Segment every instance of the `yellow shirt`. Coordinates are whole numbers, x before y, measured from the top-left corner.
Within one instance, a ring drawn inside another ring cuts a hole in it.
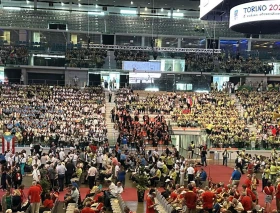
[[[270,169],[270,173],[271,175],[275,175],[277,172],[277,167],[273,165],[271,165]]]

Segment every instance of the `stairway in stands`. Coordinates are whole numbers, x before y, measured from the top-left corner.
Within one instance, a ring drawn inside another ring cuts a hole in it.
[[[109,100],[109,92],[107,91],[106,90],[105,95],[106,112],[105,119],[106,123],[108,132],[107,135],[109,142],[110,145],[114,145],[116,142],[118,135],[119,134],[117,130],[114,129],[114,123],[111,122],[111,111],[115,106],[115,102],[114,104],[115,96],[113,91],[112,94],[112,98],[110,103]]]
[[[239,100],[235,94],[231,94],[230,96],[232,100],[233,99],[235,101],[235,105],[237,109],[239,112],[241,118],[243,118],[244,114],[244,109]],[[247,126],[250,132],[253,133],[257,133],[257,129],[254,124],[248,124]]]
[[[105,60],[105,62],[103,66],[104,69],[116,69],[116,63],[115,58],[114,51],[107,51],[107,56]]]

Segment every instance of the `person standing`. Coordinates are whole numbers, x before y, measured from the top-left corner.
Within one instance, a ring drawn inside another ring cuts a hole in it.
[[[206,166],[205,167],[207,166],[207,161],[206,156],[207,158],[207,152],[205,148],[201,151],[201,162],[202,166]]]
[[[151,191],[147,197],[146,202],[146,213],[156,213],[155,206],[158,204],[155,204],[155,197],[156,193],[157,192],[153,191],[152,192]]]
[[[192,140],[190,145],[191,147],[191,159],[193,159],[194,154],[195,146],[193,141]]]
[[[63,191],[64,187],[64,182],[66,169],[64,165],[60,162],[59,161],[57,168],[56,168],[58,176],[59,190],[59,191]]]
[[[189,183],[194,180],[194,175],[195,171],[193,167],[192,168],[192,163],[187,169],[188,179],[188,183]]]
[[[69,185],[70,183],[70,181],[72,177],[75,172],[76,168],[75,170],[75,165],[72,163],[70,159],[69,158],[65,166],[66,168],[66,173],[65,171],[66,177],[65,176],[66,180],[66,185]]]
[[[268,213],[272,212],[271,208],[271,204],[273,199],[274,193],[274,187],[272,186],[270,181],[268,181],[266,187],[265,185],[263,192],[264,190],[265,196],[265,202],[266,206],[265,207],[266,211],[264,211]]]
[[[231,182],[232,180],[232,185],[236,185],[238,188],[238,186],[240,182],[241,176],[242,176],[240,171],[239,171],[237,167],[235,167],[230,179]]]
[[[38,182],[40,181],[41,177],[40,170],[39,172],[38,165],[36,164],[33,165],[33,170],[32,174],[33,180],[34,180]]]
[[[227,162],[228,160],[229,154],[226,148],[222,154],[223,158],[223,165],[226,166],[227,166]]]
[[[208,211],[209,213],[212,212],[213,206],[213,202],[215,198],[215,194],[211,191],[210,191],[208,186],[205,187],[205,192],[201,194],[203,195],[200,197],[202,197],[203,209],[204,210]]]
[[[184,198],[186,206],[188,210],[187,212],[190,213],[195,213],[196,211],[196,205],[198,197],[197,197],[196,193],[194,193],[192,184],[188,184],[188,191],[185,193]]]
[[[277,178],[277,183],[275,188],[275,192],[276,202],[277,212],[280,212],[280,178]]]
[[[95,187],[95,178],[97,174],[97,170],[95,166],[94,168],[94,165],[91,165],[90,169],[89,167],[88,173],[86,179],[87,179],[89,184],[89,188],[92,189],[93,187],[94,185]]]
[[[39,213],[40,206],[41,200],[41,191],[40,187],[37,186],[37,182],[33,180],[32,185],[29,189],[28,194],[28,198],[30,202],[31,206],[31,213]]]
[[[111,102],[112,98],[112,94],[110,90],[109,95],[109,102]]]

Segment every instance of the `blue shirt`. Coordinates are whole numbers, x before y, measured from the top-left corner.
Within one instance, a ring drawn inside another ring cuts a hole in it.
[[[237,171],[239,170],[234,170],[232,174],[232,180],[240,180],[241,178],[241,172]]]
[[[125,154],[121,154],[120,156],[120,160],[126,160],[126,155]]]
[[[200,177],[201,181],[206,181],[207,177],[207,173],[204,171],[200,173]]]

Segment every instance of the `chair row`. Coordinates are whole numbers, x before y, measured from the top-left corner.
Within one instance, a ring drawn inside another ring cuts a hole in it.
[[[160,213],[169,213],[173,212],[174,209],[173,209],[172,205],[168,203],[168,202],[162,195],[158,190],[156,190],[156,194],[155,203],[159,205],[156,206],[156,210]]]
[[[116,198],[111,198],[110,200],[113,212],[114,213],[124,213],[124,210],[126,205],[121,196],[121,195],[118,194]]]

